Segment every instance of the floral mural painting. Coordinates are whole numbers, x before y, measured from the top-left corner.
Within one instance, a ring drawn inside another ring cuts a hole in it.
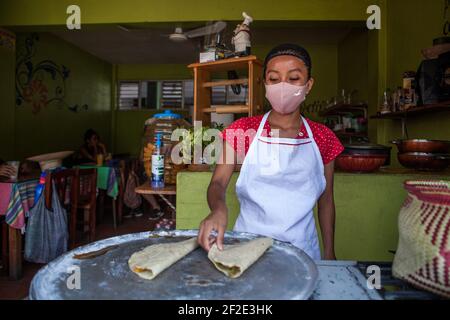
[[[70,71],[65,65],[59,65],[53,61],[49,60],[44,60],[34,63],[32,59],[36,53],[36,44],[39,40],[38,34],[31,34],[26,37],[23,45],[17,47],[16,78],[16,105],[19,106],[27,105],[31,106],[33,114],[37,114],[50,104],[54,104],[59,108],[66,108],[73,112],[78,112],[84,110],[88,110],[88,105],[84,103],[81,107],[77,105],[71,106],[65,101],[66,89],[66,79],[70,76]]]

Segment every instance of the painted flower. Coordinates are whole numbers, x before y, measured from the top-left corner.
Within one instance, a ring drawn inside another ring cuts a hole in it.
[[[35,114],[39,112],[43,107],[47,106],[48,102],[48,90],[44,83],[40,80],[34,79],[30,83],[23,91],[24,98],[26,102],[32,105],[32,112]]]

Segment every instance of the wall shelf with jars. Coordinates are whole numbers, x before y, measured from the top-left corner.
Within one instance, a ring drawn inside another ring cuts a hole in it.
[[[423,114],[428,113],[434,113],[442,111],[450,111],[450,101],[445,101],[447,102],[442,102],[438,103],[412,107],[408,109],[400,111],[388,112],[381,114],[374,115],[369,118],[373,119],[402,119],[410,116],[414,116]]]
[[[366,141],[368,139],[367,126],[367,103],[355,103],[339,102],[328,106],[318,114],[325,119],[325,124],[334,131],[334,132],[343,143],[351,143],[356,141],[354,140],[362,140]]]

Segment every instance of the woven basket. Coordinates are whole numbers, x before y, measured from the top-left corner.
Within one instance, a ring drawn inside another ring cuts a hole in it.
[[[419,180],[417,181],[405,181],[405,189],[409,192],[399,213],[399,243],[393,263],[393,275],[423,289],[445,297],[450,298],[450,181],[441,181]]]

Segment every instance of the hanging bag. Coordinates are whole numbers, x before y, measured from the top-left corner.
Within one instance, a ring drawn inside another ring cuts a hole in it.
[[[25,238],[25,251],[24,258],[28,261],[38,263],[48,263],[67,251],[68,235],[68,227],[66,210],[62,206],[57,195],[54,182],[52,185],[52,209],[48,209],[45,204],[45,197],[41,196],[35,206],[29,212],[30,216],[27,224]]]
[[[135,192],[136,187],[140,186],[139,185],[139,180],[136,174],[132,171],[130,171],[127,181],[124,196],[124,201],[125,205],[131,209],[135,209],[139,207],[141,204],[142,200],[140,195]]]

